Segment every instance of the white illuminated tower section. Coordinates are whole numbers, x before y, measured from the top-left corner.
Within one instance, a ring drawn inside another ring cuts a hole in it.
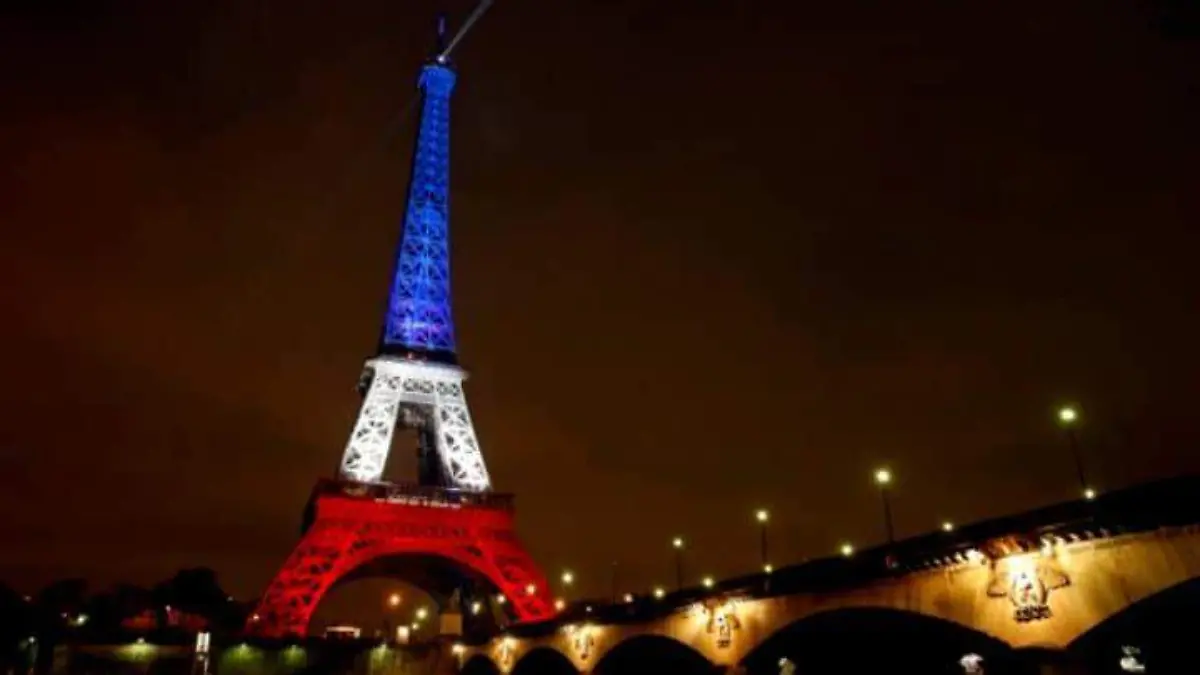
[[[420,441],[420,484],[477,492],[490,491],[491,484],[462,390],[466,374],[457,364],[454,328],[451,314],[449,224],[449,142],[450,100],[457,76],[446,58],[439,57],[423,67],[419,81],[423,99],[401,239],[398,250],[385,320],[377,354],[365,363],[363,402],[340,464],[341,479],[368,483],[381,482],[397,423],[417,430]]]

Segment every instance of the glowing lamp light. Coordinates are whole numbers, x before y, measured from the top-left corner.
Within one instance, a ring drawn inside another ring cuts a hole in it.
[[[422,621],[426,619],[428,615],[428,610],[424,607],[420,607],[415,611],[415,616],[417,621]]]
[[[627,603],[632,603],[634,599],[633,595],[629,593],[626,593],[623,597],[624,602]]]
[[[665,595],[665,590],[661,587],[657,587],[653,589],[653,594],[656,599],[662,599]]]
[[[684,545],[684,541],[682,537],[675,537],[672,542],[673,548],[678,549],[683,549]]]
[[[755,517],[757,521],[761,523],[766,523],[769,519],[769,512],[764,509],[760,509],[756,511]]]
[[[592,607],[591,605],[587,605],[585,608],[585,610],[587,613],[591,613],[592,611]]]
[[[139,637],[136,639],[136,643],[140,645],[145,645],[146,641],[144,637]]]
[[[565,609],[566,605],[565,601],[561,598],[557,598],[554,602],[554,606],[557,611],[561,611]]]
[[[251,616],[251,621],[254,622],[258,622],[262,619],[261,618],[259,614],[256,613]]]
[[[702,583],[705,588],[711,589],[714,585],[714,580],[711,576],[707,576],[702,579]]]
[[[1092,488],[1086,488],[1083,492],[1083,498],[1088,501],[1093,501],[1096,497],[1096,491]]]
[[[414,622],[410,624],[410,630],[414,632],[419,630],[421,625],[420,622],[418,622],[414,621]]]
[[[503,605],[507,602],[506,597],[502,594],[500,594],[496,596],[496,601],[499,605]]]
[[[766,574],[771,574],[774,570],[774,566],[768,563],[763,566],[763,572]]]
[[[536,592],[536,586],[531,583],[525,587],[525,591],[527,595],[534,595]]]
[[[1058,420],[1064,425],[1070,425],[1074,423],[1078,420],[1078,414],[1075,408],[1070,406],[1066,406],[1059,409],[1058,414]]]
[[[472,614],[478,615],[482,610],[482,603],[478,601],[474,601],[471,605],[471,610]]]
[[[570,585],[574,582],[574,577],[573,573],[569,570],[564,571],[561,577],[562,583],[565,585]]]
[[[393,593],[388,596],[387,603],[390,607],[394,608],[399,606],[402,602],[402,596],[398,593]]]
[[[460,643],[454,643],[451,648],[452,653],[457,656],[461,656],[465,651],[465,646]]]
[[[944,521],[941,526],[941,529],[945,532],[952,532],[955,528],[954,524],[950,521]]]
[[[877,485],[884,486],[889,485],[892,480],[892,475],[889,469],[885,468],[880,468],[875,471],[874,475],[874,479]]]
[[[852,544],[848,543],[843,543],[840,548],[841,555],[847,558],[853,556],[854,552],[854,548]]]

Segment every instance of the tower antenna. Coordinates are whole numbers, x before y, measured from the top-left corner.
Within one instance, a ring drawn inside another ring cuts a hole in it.
[[[444,34],[444,18],[439,24],[439,46],[440,52],[436,58],[438,62],[443,63],[448,60],[452,51],[471,28],[495,1],[493,0],[480,0],[479,3],[447,45],[442,50],[442,41]]]

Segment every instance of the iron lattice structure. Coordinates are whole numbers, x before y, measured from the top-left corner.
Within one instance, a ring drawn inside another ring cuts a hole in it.
[[[426,406],[432,410],[432,452],[441,465],[440,482],[448,487],[478,491],[490,490],[490,480],[471,421],[461,386],[466,374],[457,365],[451,306],[449,272],[449,107],[456,76],[448,64],[436,62],[424,66],[419,82],[424,97],[414,155],[403,234],[397,257],[378,358],[367,362],[369,385],[357,420],[343,455],[340,472],[343,478],[363,482],[381,481],[395,427],[405,407]]]
[[[435,62],[424,67],[419,82],[423,95],[422,110],[413,161],[401,243],[397,257],[382,338],[383,353],[418,354],[449,362],[454,362],[455,336],[451,311],[449,241],[449,149],[450,98],[456,79],[454,71],[446,64]]]
[[[341,467],[342,477],[361,482],[377,482],[381,480],[398,418],[402,410],[416,406],[432,412],[434,452],[441,465],[441,475],[449,487],[473,491],[490,490],[490,481],[471,421],[462,386],[465,374],[459,367],[427,362],[380,357],[366,362],[369,382],[362,406],[344,454]]]
[[[338,481],[320,481],[310,501],[310,519],[303,537],[268,588],[246,628],[253,634],[274,637],[305,634],[313,611],[325,593],[348,575],[373,568],[379,560],[396,556],[431,557],[449,562],[462,573],[487,580],[504,606],[500,609],[520,621],[545,620],[556,614],[546,580],[515,535],[511,497],[494,494],[461,386],[467,375],[457,364],[449,281],[449,105],[456,74],[441,56],[423,68],[419,82],[423,98],[404,223],[378,353],[366,362],[363,402],[341,460]],[[382,482],[397,423],[419,431],[420,484],[403,487]]]

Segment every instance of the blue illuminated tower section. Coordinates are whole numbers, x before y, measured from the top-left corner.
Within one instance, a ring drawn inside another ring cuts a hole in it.
[[[456,362],[455,334],[451,308],[449,226],[449,149],[450,99],[456,80],[455,72],[445,60],[436,59],[423,67],[419,81],[422,97],[422,108],[414,155],[401,241],[397,256],[380,347],[380,354],[413,357],[451,364]]]

